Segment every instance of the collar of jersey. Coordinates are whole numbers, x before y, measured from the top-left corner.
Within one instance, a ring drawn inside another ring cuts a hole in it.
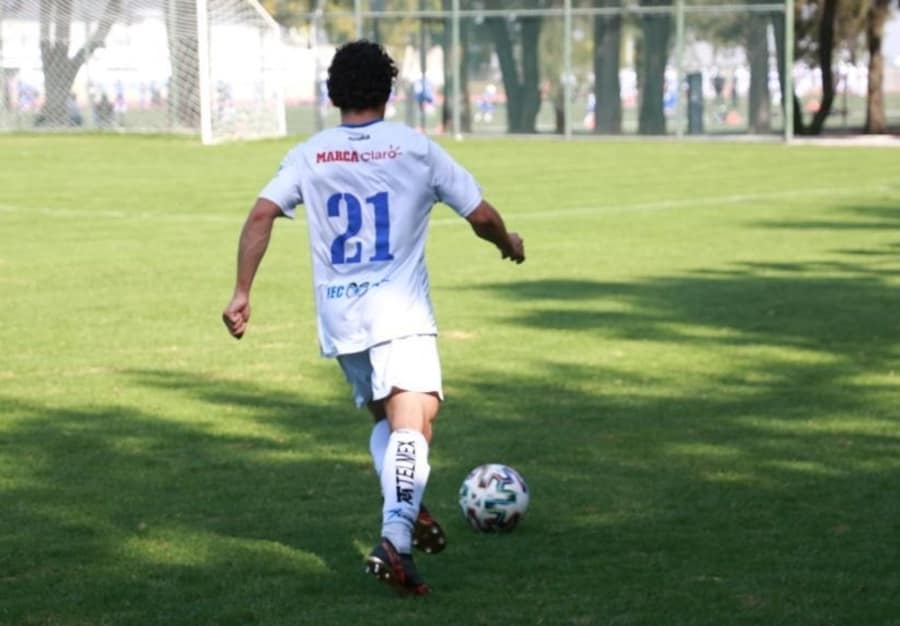
[[[371,121],[358,124],[340,124],[340,127],[347,128],[361,128],[365,127],[382,122],[384,118],[379,118]]]

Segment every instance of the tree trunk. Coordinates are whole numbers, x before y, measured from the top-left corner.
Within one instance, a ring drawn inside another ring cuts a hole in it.
[[[666,133],[666,123],[663,104],[665,81],[665,74],[672,20],[670,14],[646,14],[641,17],[642,44],[641,69],[639,73],[640,91],[639,133],[649,135]]]
[[[460,109],[460,129],[452,128],[453,122],[453,110],[454,78],[452,36],[452,19],[445,19],[443,23],[444,31],[443,43],[444,51],[444,74],[445,78],[443,110],[442,117],[445,129],[457,133],[463,132],[467,133],[471,132],[471,110],[468,86],[468,74],[467,69],[469,32],[469,20],[460,21],[460,66],[459,70],[460,88],[460,101],[458,105]],[[443,7],[444,11],[450,11],[450,0],[443,0]]]
[[[102,46],[120,10],[120,0],[109,0],[93,33],[89,34],[84,44],[73,57],[69,57],[70,38],[73,15],[73,0],[42,0],[40,8],[40,45],[44,82],[45,100],[36,120],[39,125],[55,126],[80,125],[80,121],[66,108],[75,78],[83,65],[95,49]]]
[[[199,55],[198,27],[195,0],[167,0],[169,20],[167,26],[167,32],[171,72],[168,101],[169,117],[171,126],[195,129],[200,126]]]
[[[598,134],[619,134],[622,130],[622,117],[621,88],[619,75],[622,15],[596,15],[594,19],[594,46],[593,65],[595,77],[594,90],[594,132]],[[620,0],[605,0],[604,6],[620,5]]]
[[[866,15],[866,39],[869,56],[866,119],[864,132],[872,134],[885,132],[887,127],[884,106],[883,82],[884,78],[884,60],[882,52],[882,44],[885,24],[890,12],[890,0],[873,0]]]
[[[785,94],[784,66],[785,58],[784,19],[780,14],[773,18],[779,69],[779,78],[783,99],[790,98],[793,102],[794,129],[796,134],[801,135],[821,134],[825,122],[831,111],[835,95],[832,64],[835,28],[835,19],[838,0],[824,0],[823,11],[817,41],[817,54],[822,76],[822,99],[818,109],[809,125],[804,124],[801,102],[795,94]]]
[[[806,134],[818,135],[822,132],[825,122],[830,114],[833,105],[835,94],[832,60],[834,45],[836,16],[838,0],[824,0],[823,11],[818,40],[818,59],[822,77],[822,98],[819,106],[808,128],[804,129]]]
[[[770,95],[768,87],[768,49],[766,32],[767,28],[767,19],[760,15],[754,15],[750,18],[747,47],[750,69],[749,103],[748,110],[749,128],[751,132],[758,133],[770,132],[771,128],[771,110]]]
[[[532,133],[536,132],[536,122],[541,106],[540,75],[539,66],[539,40],[542,21],[540,17],[526,17],[521,19],[521,30],[523,82],[521,91],[522,103],[519,122],[520,132]]]
[[[469,84],[469,70],[471,54],[470,48],[470,44],[472,32],[472,24],[471,20],[465,20],[460,23],[461,55],[460,66],[461,98],[462,102],[461,119],[462,132],[468,133],[472,133],[472,123],[473,117],[471,103],[471,96]]]
[[[455,73],[453,65],[455,59],[454,54],[452,35],[452,20],[447,18],[442,21],[442,33],[441,40],[443,63],[442,71],[444,76],[443,97],[441,118],[444,132],[459,132],[459,129],[453,128],[453,107],[458,105],[453,101]],[[448,0],[442,0],[442,9],[447,11],[449,6]]]
[[[779,82],[782,99],[782,116],[793,115],[793,127],[796,132],[803,128],[802,109],[799,101],[793,93],[786,94],[786,73],[794,69],[785,67],[786,63],[785,19],[783,13],[777,13],[772,17],[776,49],[777,65]]]
[[[513,44],[505,18],[497,17],[485,18],[485,24],[489,31],[494,42],[502,77],[506,99],[507,128],[509,133],[518,132],[517,123],[520,117],[521,105],[520,91],[521,83],[513,49]]]
[[[514,45],[506,18],[500,17],[489,17],[484,20],[494,42],[501,71],[506,97],[507,127],[509,133],[533,133],[536,129],[536,118],[540,108],[539,69],[539,38],[542,18],[528,17],[520,19],[522,38],[521,43],[522,53],[521,72],[515,56]]]

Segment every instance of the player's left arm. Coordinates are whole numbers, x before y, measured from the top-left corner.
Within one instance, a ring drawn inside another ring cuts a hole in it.
[[[244,224],[239,241],[235,289],[231,300],[223,312],[222,318],[231,335],[238,339],[242,337],[246,329],[250,315],[249,294],[257,271],[267,249],[275,219],[283,214],[281,208],[269,199],[259,197],[253,207]]]
[[[495,244],[500,251],[503,259],[510,259],[518,264],[525,260],[524,245],[522,238],[517,233],[508,231],[502,218],[497,210],[483,198],[481,191],[472,174],[460,165],[442,148],[432,140],[429,144],[432,173],[432,184],[436,191],[438,199],[449,205],[469,222],[477,236]]]
[[[478,206],[470,213],[466,217],[476,235],[481,238],[494,243],[500,251],[503,259],[509,259],[518,264],[524,262],[525,258],[524,243],[518,233],[508,231],[500,214],[490,203],[482,199]]]

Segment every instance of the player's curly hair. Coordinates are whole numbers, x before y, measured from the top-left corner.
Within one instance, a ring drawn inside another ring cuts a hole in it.
[[[398,70],[393,60],[379,44],[365,40],[359,40],[342,45],[337,49],[328,71],[327,87],[329,96],[333,104],[343,111],[358,111],[380,107],[388,101]]]

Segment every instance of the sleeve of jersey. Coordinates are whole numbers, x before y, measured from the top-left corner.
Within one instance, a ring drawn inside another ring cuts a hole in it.
[[[429,152],[432,175],[432,182],[438,201],[445,203],[461,216],[466,217],[475,210],[482,200],[482,192],[473,175],[455,161],[444,149],[434,142],[430,141]]]
[[[259,193],[259,197],[267,199],[278,205],[284,215],[293,219],[295,215],[295,207],[303,202],[300,184],[301,180],[300,166],[300,156],[296,150],[292,150],[286,156],[281,163],[278,171]]]

